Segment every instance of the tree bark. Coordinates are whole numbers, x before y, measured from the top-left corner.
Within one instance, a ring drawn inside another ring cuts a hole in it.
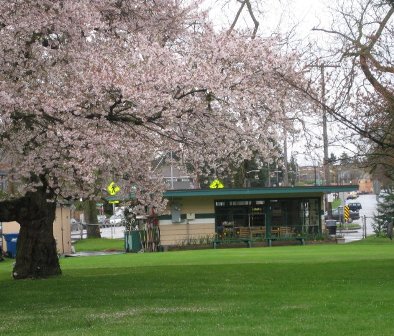
[[[96,205],[96,202],[92,200],[86,200],[84,206],[84,213],[85,221],[87,225],[87,237],[90,238],[101,238],[100,229],[99,225],[98,224],[98,216],[97,218],[98,213]]]
[[[28,192],[25,196],[18,199],[0,202],[0,221],[17,221],[20,225],[20,230],[17,245],[16,261],[13,270],[12,275],[15,279],[38,278],[43,278],[51,276],[60,275],[61,271],[56,248],[56,242],[53,235],[53,223],[55,219],[56,207],[56,202],[47,202],[47,195],[43,187],[34,192]]]

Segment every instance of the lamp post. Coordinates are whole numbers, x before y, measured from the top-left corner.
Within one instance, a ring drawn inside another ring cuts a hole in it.
[[[276,170],[273,172],[277,174],[277,187],[279,187],[279,173],[282,171],[278,170]]]

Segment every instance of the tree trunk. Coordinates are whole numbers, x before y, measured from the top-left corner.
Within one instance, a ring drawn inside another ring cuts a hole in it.
[[[20,225],[20,230],[17,245],[16,261],[12,274],[15,279],[38,278],[44,278],[49,276],[60,275],[61,271],[57,254],[56,243],[53,234],[53,223],[55,219],[56,206],[56,202],[48,202],[46,198],[47,194],[43,188],[39,188],[36,192],[29,192],[23,197],[18,199],[5,201],[0,203],[0,221],[17,221]]]
[[[92,200],[88,200],[84,202],[84,213],[85,221],[87,225],[87,237],[90,238],[101,238],[100,229],[99,225],[98,224],[98,216],[97,218],[98,213],[96,205],[96,202]]]

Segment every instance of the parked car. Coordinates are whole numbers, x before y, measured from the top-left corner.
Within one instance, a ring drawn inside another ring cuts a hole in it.
[[[116,214],[112,215],[109,219],[110,226],[111,225],[120,225],[124,222],[125,218],[124,215],[120,214]]]
[[[332,210],[332,219],[339,221],[343,219],[343,208],[342,206]],[[354,211],[350,210],[350,222],[352,221],[360,218],[360,215],[358,211]],[[328,215],[327,212],[325,215],[325,219],[328,219]]]
[[[351,202],[347,204],[347,205],[351,211],[353,211],[357,212],[362,209],[362,207],[361,203],[357,202]]]
[[[107,219],[105,215],[98,215],[97,218],[99,224],[104,224],[106,220]]]
[[[347,199],[356,199],[358,196],[357,192],[350,192],[348,196],[347,195]]]
[[[390,194],[386,191],[382,190],[382,192],[381,190],[378,196],[378,198],[383,199]]]

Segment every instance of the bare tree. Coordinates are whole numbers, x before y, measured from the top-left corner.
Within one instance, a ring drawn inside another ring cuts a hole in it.
[[[384,166],[386,173],[393,178],[394,118],[394,67],[392,63],[394,51],[394,0],[360,0],[342,1],[337,3],[336,8],[332,9],[332,23],[327,27],[317,27],[313,30],[321,37],[319,41],[323,41],[324,45],[317,44],[319,48],[314,56],[311,52],[305,52],[304,70],[310,72],[310,81],[307,86],[302,86],[295,82],[290,84],[296,87],[328,114],[331,121],[341,124],[347,140],[358,146],[355,155],[363,157],[363,161],[373,170],[380,166]],[[323,63],[326,75],[327,89],[323,100],[319,83],[324,73],[320,72]]]
[[[365,140],[361,149],[367,154],[369,164],[374,169],[381,164],[387,168],[386,172],[393,176],[394,122],[394,67],[392,61],[394,54],[394,0],[355,0],[353,1],[342,1],[336,10],[336,19],[329,28],[315,28],[334,37],[336,47],[331,50],[342,67],[347,70],[345,74],[346,79],[345,83],[348,94],[346,98],[347,103],[342,110],[330,112],[354,130],[365,139],[369,140],[365,147]],[[350,120],[346,118],[345,111],[350,108],[357,113]]]

